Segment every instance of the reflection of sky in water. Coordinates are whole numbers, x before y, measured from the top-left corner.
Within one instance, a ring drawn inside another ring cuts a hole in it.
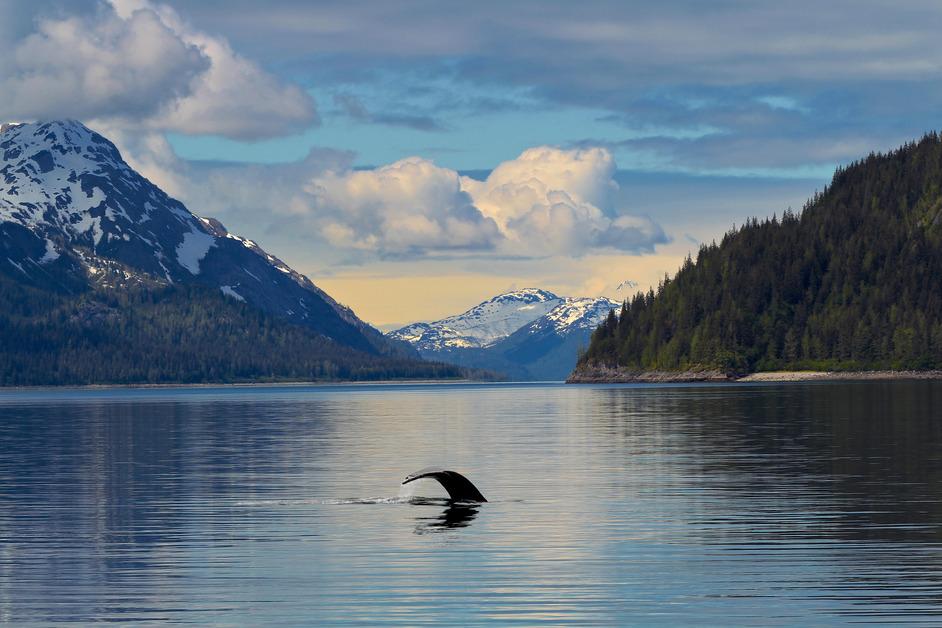
[[[0,392],[0,619],[17,623],[65,620],[177,621],[241,624],[250,612],[258,623],[353,622],[604,622],[622,619],[640,623],[757,623],[769,617],[786,624],[935,618],[942,593],[940,471],[942,384],[904,383],[649,388],[486,385],[287,387],[249,389]],[[407,473],[433,464],[465,472],[492,502],[471,508],[451,508],[432,482],[413,494],[430,499],[400,497],[400,482]]]

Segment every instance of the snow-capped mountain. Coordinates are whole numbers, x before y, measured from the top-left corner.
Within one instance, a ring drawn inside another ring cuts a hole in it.
[[[584,297],[580,298],[566,298],[556,307],[543,316],[521,329],[530,334],[534,334],[548,331],[561,335],[569,334],[581,330],[587,330],[591,333],[608,315],[609,311],[620,307],[621,303],[605,297],[593,298]]]
[[[587,345],[592,332],[619,303],[607,298],[579,298],[561,297],[545,290],[525,289],[499,295],[472,308],[464,313],[429,323],[415,323],[389,333],[390,337],[411,343],[423,357],[502,372],[515,379],[564,379],[575,365],[579,347]]]
[[[311,281],[259,247],[255,242],[230,233],[216,220],[198,217],[131,168],[110,141],[75,120],[3,125],[0,135],[0,269],[27,282],[57,286],[66,290],[85,285],[110,285],[116,283],[197,284],[219,289],[222,294],[316,331],[348,346],[373,353],[414,354],[406,345],[387,339],[316,287]]]
[[[565,301],[551,292],[535,289],[524,289],[501,294],[477,305],[463,313],[430,323],[416,323],[391,332],[391,337],[411,343],[420,351],[434,351],[451,348],[482,348],[508,336],[518,329],[548,313]]]

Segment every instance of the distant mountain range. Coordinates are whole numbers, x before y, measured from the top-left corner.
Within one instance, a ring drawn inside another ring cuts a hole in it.
[[[410,344],[383,336],[300,274],[250,240],[230,233],[215,219],[198,217],[128,166],[113,143],[75,120],[3,126],[0,136],[0,274],[4,290],[0,305],[0,330],[11,339],[0,346],[0,383],[85,383],[115,381],[200,381],[261,378],[375,377],[460,375],[459,369],[425,366]],[[130,352],[123,338],[131,327],[151,353],[139,364],[107,365]],[[219,316],[220,331],[227,321],[244,320],[253,330],[226,329],[235,336],[215,336],[209,316]],[[215,359],[189,348],[198,322],[206,324],[199,341],[216,347]],[[140,301],[164,303],[149,313],[149,324],[139,314],[149,308]],[[194,317],[190,325],[172,323],[185,316]],[[302,360],[286,359],[304,348]],[[277,343],[293,342],[291,352]],[[94,369],[80,360],[97,361]],[[37,362],[47,360],[45,370]]]
[[[607,298],[577,298],[561,297],[543,289],[522,289],[499,295],[477,305],[463,313],[430,323],[415,323],[388,333],[389,337],[409,343],[425,358],[505,373],[510,379],[527,380],[563,380],[575,365],[579,349],[587,346],[591,333],[620,303]]]

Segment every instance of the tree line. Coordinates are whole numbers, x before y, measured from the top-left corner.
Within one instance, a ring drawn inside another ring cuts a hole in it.
[[[74,295],[32,287],[0,273],[0,385],[69,385],[114,383],[118,384],[325,380],[435,379],[468,377],[469,371],[453,365],[374,355],[348,348],[310,330],[280,320],[205,287],[175,286],[153,289],[137,288],[108,290],[90,289]]]

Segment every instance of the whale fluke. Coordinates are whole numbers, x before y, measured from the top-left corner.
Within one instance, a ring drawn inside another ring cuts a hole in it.
[[[428,467],[408,475],[402,483],[403,485],[424,478],[435,478],[444,488],[452,500],[456,501],[479,502],[487,502],[486,498],[479,491],[472,482],[458,472],[436,467]]]

